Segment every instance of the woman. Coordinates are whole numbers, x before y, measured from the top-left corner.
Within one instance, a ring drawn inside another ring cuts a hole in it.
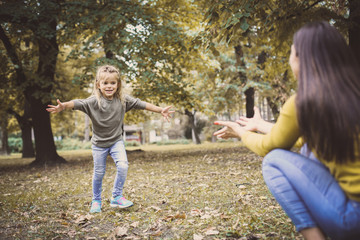
[[[360,156],[359,152],[360,120],[360,69],[352,52],[339,32],[327,22],[316,22],[304,26],[294,35],[289,62],[294,75],[298,81],[298,90],[297,94],[288,99],[282,108],[280,115],[276,123],[272,126],[261,121],[258,114],[252,119],[243,118],[235,122],[218,121],[214,124],[226,126],[213,134],[221,138],[237,137],[241,139],[248,148],[264,157],[263,172],[264,179],[271,192],[287,214],[291,218],[297,229],[307,239],[325,239],[326,235],[333,239],[360,239]],[[300,154],[289,151],[299,138],[306,142]]]

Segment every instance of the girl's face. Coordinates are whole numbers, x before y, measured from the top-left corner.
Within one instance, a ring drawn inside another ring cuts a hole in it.
[[[289,63],[293,73],[296,79],[298,79],[299,75],[299,59],[296,53],[296,50],[293,44],[291,47],[291,51],[289,59]]]
[[[100,89],[102,95],[107,99],[112,100],[114,95],[116,92],[118,88],[118,81],[115,74],[111,74],[107,79],[99,81],[98,85],[98,89]]]

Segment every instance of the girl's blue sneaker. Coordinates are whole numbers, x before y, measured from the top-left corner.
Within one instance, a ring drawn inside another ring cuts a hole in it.
[[[93,200],[91,206],[90,213],[97,213],[101,212],[101,201],[99,200]]]
[[[124,199],[126,198],[122,196],[118,196],[114,198],[112,196],[110,204],[111,207],[126,208],[133,206],[133,202],[129,201],[130,200]]]

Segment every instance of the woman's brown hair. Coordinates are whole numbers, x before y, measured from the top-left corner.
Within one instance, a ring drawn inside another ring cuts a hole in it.
[[[316,22],[304,26],[299,31],[295,33],[293,41],[299,61],[300,65],[298,84],[298,91],[296,99],[297,118],[301,132],[310,149],[315,150],[318,157],[326,161],[334,161],[338,163],[343,163],[349,161],[354,161],[359,157],[360,131],[360,67],[345,40],[339,32],[327,22]]]

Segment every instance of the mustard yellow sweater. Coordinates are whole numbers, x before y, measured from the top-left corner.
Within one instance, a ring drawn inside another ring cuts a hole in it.
[[[295,99],[296,95],[294,95],[288,99],[282,108],[278,119],[274,126],[269,134],[261,134],[248,131],[242,137],[243,143],[251,150],[261,156],[265,156],[270,151],[277,148],[286,149],[290,150],[301,136],[300,135],[296,112]],[[360,158],[355,163],[350,162],[342,165],[332,162],[327,162],[320,159],[323,164],[328,167],[331,173],[338,182],[341,187],[350,199],[360,201]]]

